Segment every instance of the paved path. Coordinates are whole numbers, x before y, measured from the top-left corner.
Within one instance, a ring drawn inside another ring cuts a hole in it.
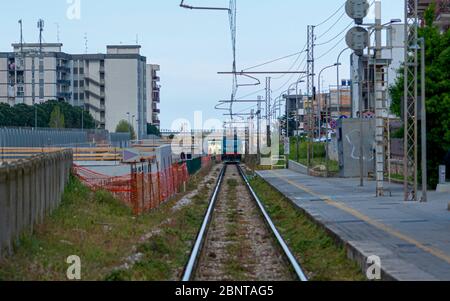
[[[329,230],[340,240],[346,244],[349,254],[353,257],[363,266],[367,258],[372,255],[380,256],[385,279],[398,280],[450,280],[450,213],[447,209],[450,198],[450,194],[429,193],[430,203],[403,203],[403,186],[393,184],[391,188],[392,196],[375,198],[375,182],[366,182],[366,187],[359,187],[359,180],[353,179],[332,179],[316,178],[304,175],[288,170],[278,170],[276,171],[262,171],[258,174]]]

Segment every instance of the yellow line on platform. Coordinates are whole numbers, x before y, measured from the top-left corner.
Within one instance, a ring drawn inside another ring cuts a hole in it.
[[[426,246],[417,240],[406,235],[380,222],[376,221],[372,219],[366,215],[340,202],[334,201],[330,197],[319,194],[300,184],[294,182],[281,176],[279,173],[280,172],[273,171],[269,172],[273,174],[278,178],[310,194],[323,200],[327,204],[346,212],[359,219],[381,230],[386,232],[391,235],[407,242],[414,245],[418,248],[443,260],[450,264],[450,256],[444,252],[438,249]]]

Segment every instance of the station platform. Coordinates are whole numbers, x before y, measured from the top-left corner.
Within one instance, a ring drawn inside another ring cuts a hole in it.
[[[383,280],[413,281],[450,281],[450,212],[447,207],[450,200],[450,193],[429,192],[429,203],[403,203],[403,185],[391,184],[389,190],[393,196],[375,197],[375,182],[366,182],[364,187],[359,187],[359,179],[325,178],[317,178],[305,175],[289,170],[273,170],[271,171],[259,171],[258,175],[265,179],[268,183],[290,199],[294,204],[327,230],[335,238],[346,247],[348,256],[357,261],[363,270],[367,267],[367,258],[374,255],[381,259],[382,276]]]

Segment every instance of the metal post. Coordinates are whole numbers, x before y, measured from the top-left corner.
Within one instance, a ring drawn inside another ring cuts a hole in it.
[[[426,49],[425,38],[420,38],[421,46],[421,101],[422,105],[421,110],[421,131],[422,167],[422,197],[421,202],[428,202],[427,195],[428,176],[427,167],[427,122],[426,99]]]
[[[418,31],[418,0],[405,0],[405,50],[404,87],[404,161],[404,201],[417,201],[418,180],[418,175],[417,171],[418,167],[418,145],[417,140],[418,132],[417,119],[418,111],[417,107],[418,85],[418,49],[417,45]],[[409,182],[412,178],[412,183]]]
[[[260,142],[261,132],[261,96],[258,96],[257,110],[257,164],[260,165],[261,161],[261,150],[260,146],[261,140]]]
[[[311,166],[314,153],[313,145],[312,145],[314,134],[314,123],[315,125],[314,116],[314,110],[313,106],[315,98],[314,87],[314,55],[315,37],[314,32],[315,26],[308,26],[307,39],[308,48],[307,59],[307,86],[308,108],[308,137],[308,147],[307,154],[308,168],[312,167]]]
[[[374,75],[373,82],[373,96],[375,107],[376,124],[375,133],[376,152],[375,157],[376,160],[375,165],[376,189],[376,196],[379,197],[384,196],[384,178],[385,164],[384,160],[385,156],[384,135],[385,128],[384,121],[384,96],[382,91],[383,85],[378,85],[378,72],[379,68],[378,62],[381,57],[381,52],[382,48],[381,43],[381,32],[382,28],[381,21],[381,2],[377,1],[375,3],[376,18],[375,25],[375,50],[373,61],[373,69]],[[368,58],[370,63],[370,46],[369,49],[369,54]],[[381,73],[380,77],[382,81],[383,77]]]
[[[359,90],[359,107],[360,129],[360,156],[359,160],[360,170],[360,186],[363,187],[364,185],[364,149],[363,142],[364,144],[363,135],[363,128],[364,130],[363,121],[363,103],[362,94],[363,86],[362,88],[363,82],[363,70],[364,66],[362,58],[362,56],[359,56],[359,66],[358,70],[359,84],[358,86]]]

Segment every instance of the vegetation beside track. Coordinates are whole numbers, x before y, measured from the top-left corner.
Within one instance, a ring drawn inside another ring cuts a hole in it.
[[[61,206],[41,225],[37,227],[34,234],[23,236],[17,244],[15,255],[0,261],[0,280],[67,280],[66,271],[69,266],[66,262],[67,256],[76,255],[81,258],[81,272],[82,280],[178,280],[188,259],[189,253],[198,231],[208,204],[209,186],[214,186],[214,181],[200,185],[209,172],[204,170],[192,178],[188,186],[188,192],[195,192],[189,203],[180,206],[183,195],[178,196],[150,213],[135,217],[129,208],[125,206],[108,193],[102,191],[93,193],[73,177],[65,192]]]
[[[321,228],[312,221],[286,198],[262,179],[258,177],[250,177],[250,182],[253,188],[264,205],[280,233],[284,238],[299,262],[305,270],[310,280],[315,281],[362,281],[366,279],[355,262],[349,260],[343,247],[336,245],[335,241]]]

